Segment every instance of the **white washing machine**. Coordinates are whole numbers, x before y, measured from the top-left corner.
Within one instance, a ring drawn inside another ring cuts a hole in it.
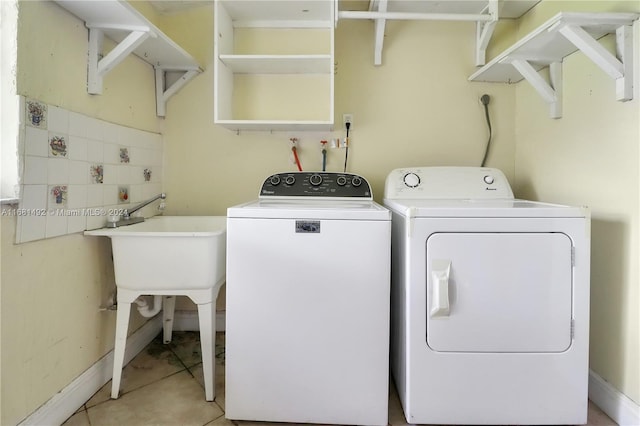
[[[408,423],[449,424],[585,424],[587,420],[590,248],[590,218],[587,209],[533,202],[514,199],[506,178],[499,170],[487,168],[424,167],[393,170],[387,177],[384,203],[392,212],[392,262],[391,369]]]
[[[388,210],[374,202],[369,184],[363,177],[351,174],[322,172],[315,173],[296,172],[275,174],[263,183],[258,200],[228,209],[227,242],[226,329],[226,375],[225,412],[228,419],[305,423],[386,425],[388,420],[390,272],[391,217]]]

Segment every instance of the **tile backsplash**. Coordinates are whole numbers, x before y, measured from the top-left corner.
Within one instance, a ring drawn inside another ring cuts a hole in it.
[[[21,168],[20,173],[20,201],[17,211],[17,243],[24,242],[70,234],[103,227],[108,217],[162,192],[163,141],[161,135],[114,124],[21,96],[21,106],[25,113],[21,114],[19,155]]]

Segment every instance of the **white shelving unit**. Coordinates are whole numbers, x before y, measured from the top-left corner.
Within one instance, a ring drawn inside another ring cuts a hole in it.
[[[197,61],[125,1],[117,0],[86,1],[68,0],[55,0],[59,5],[85,22],[89,31],[88,78],[87,90],[91,94],[101,94],[104,76],[130,54],[134,54],[154,67],[156,78],[156,95],[157,115],[164,117],[166,112],[165,107],[167,100],[202,70]],[[104,37],[111,39],[117,44],[107,55],[101,56]],[[169,85],[167,75],[171,72],[182,72],[181,76]]]
[[[562,60],[579,49],[616,81],[616,99],[622,101],[630,100],[633,96],[634,53],[638,49],[633,45],[632,24],[640,15],[633,13],[583,13],[561,12],[536,29],[470,76],[469,81],[513,83],[526,79],[550,106],[550,118],[560,118],[562,114]],[[616,55],[611,53],[599,43],[598,39],[610,33],[616,33]],[[538,71],[549,66],[549,82]]]
[[[444,21],[467,21],[476,23],[476,42],[475,57],[476,65],[485,65],[485,52],[499,18],[517,18],[521,16],[537,4],[541,0],[473,0],[467,1],[417,0],[372,0],[369,4],[369,11],[349,10],[342,10],[338,12],[338,19],[368,19],[373,20],[375,25],[374,44],[374,65],[381,65],[384,40],[384,33],[387,20],[421,20]]]
[[[235,131],[246,130],[266,130],[275,131],[298,130],[332,130],[334,118],[334,23],[337,1],[291,0],[249,0],[243,1],[219,0],[215,2],[214,81],[214,123]],[[242,31],[267,31],[267,37],[272,33],[291,41],[302,40],[312,31],[320,31],[324,36],[325,41],[319,51],[304,47],[304,43],[292,43],[303,46],[300,51],[280,53],[276,42],[271,51],[264,51],[264,46],[238,48],[238,33]]]

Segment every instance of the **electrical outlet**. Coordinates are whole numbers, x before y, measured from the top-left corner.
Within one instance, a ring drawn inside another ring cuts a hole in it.
[[[343,122],[346,128],[346,123],[350,123],[350,126],[353,126],[353,114],[343,114]]]

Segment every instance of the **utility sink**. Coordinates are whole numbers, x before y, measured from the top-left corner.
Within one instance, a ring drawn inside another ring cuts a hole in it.
[[[89,236],[106,236],[111,237],[116,285],[120,288],[135,290],[192,290],[212,288],[224,279],[226,271],[226,216],[155,216],[140,223],[116,228],[104,228],[84,232]]]
[[[154,295],[154,313],[145,316],[155,315],[156,303],[162,303],[163,316],[162,321],[164,343],[169,343],[174,320],[175,296],[187,296],[197,305],[202,355],[202,361],[206,401],[213,401],[215,396],[215,363],[214,358],[215,338],[215,301],[226,276],[226,216],[156,216],[142,222],[114,228],[104,228],[84,232],[90,236],[105,236],[111,238],[117,295],[117,312],[111,397],[116,399],[119,393],[131,306],[141,295]]]

